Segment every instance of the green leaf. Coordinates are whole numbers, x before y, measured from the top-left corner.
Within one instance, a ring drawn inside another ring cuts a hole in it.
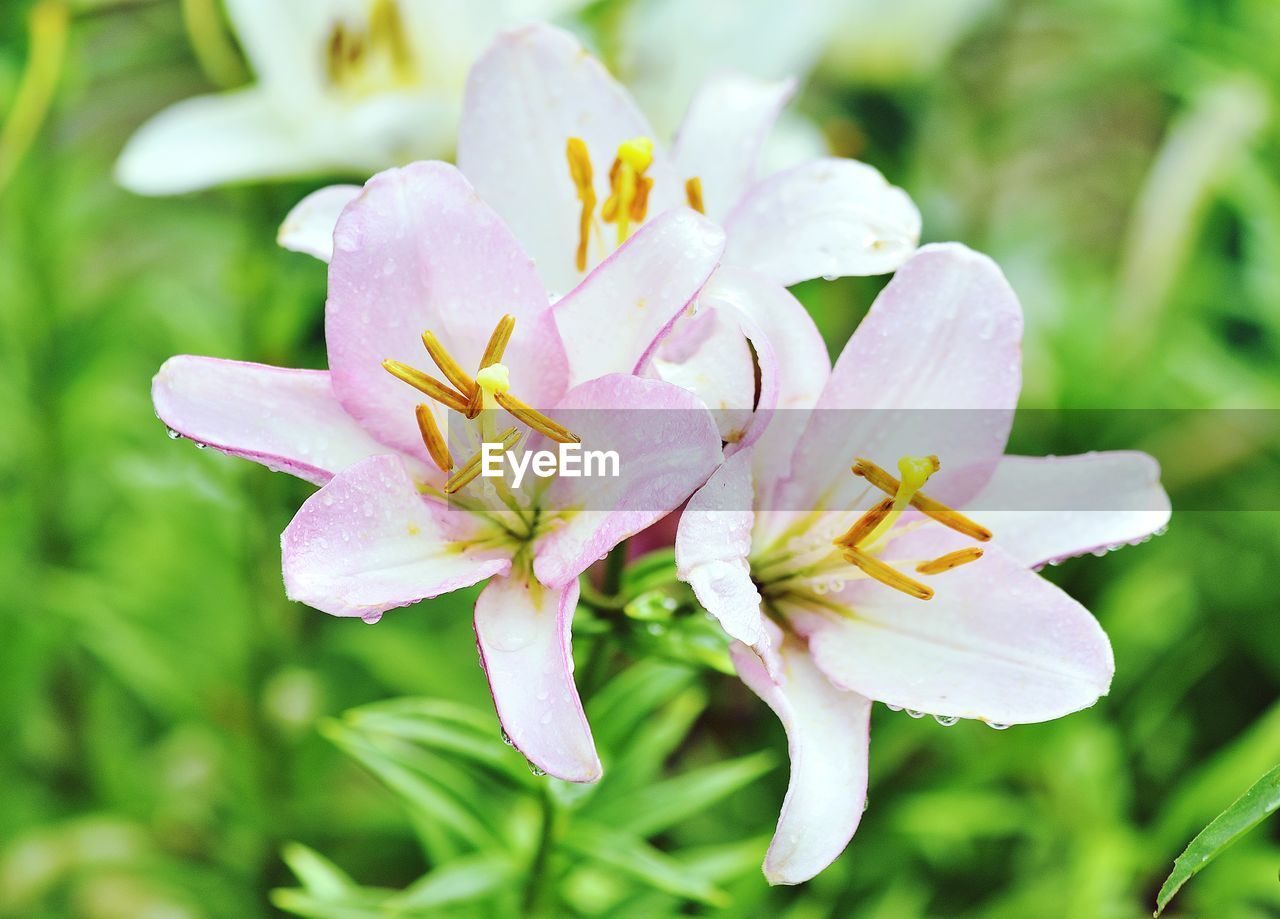
[[[648,837],[668,829],[692,815],[707,809],[734,792],[749,784],[775,767],[778,759],[771,751],[763,751],[730,761],[712,764],[654,784],[644,786],[629,794],[614,799],[590,811],[592,818],[603,824],[616,827],[643,837]]]
[[[348,875],[332,862],[309,847],[296,842],[289,842],[282,849],[282,858],[307,891],[319,897],[327,899],[351,892],[358,887]]]
[[[1280,765],[1265,775],[1194,838],[1175,862],[1174,869],[1158,892],[1156,917],[1184,884],[1229,846],[1280,807]]]
[[[394,912],[409,910],[416,911],[483,898],[507,886],[515,874],[515,866],[510,860],[500,856],[486,855],[458,859],[432,871],[407,888],[401,895],[391,898],[386,905]]]
[[[636,837],[583,821],[575,824],[573,832],[565,837],[565,846],[583,857],[600,863],[645,883],[658,890],[717,907],[728,906],[729,896],[708,880],[671,857]]]
[[[475,812],[456,799],[449,788],[431,780],[421,771],[396,761],[383,751],[376,748],[363,736],[351,728],[336,721],[327,721],[320,726],[321,732],[381,779],[389,788],[423,813],[441,822],[469,844],[477,848],[484,848],[499,841],[492,828],[486,825]]]

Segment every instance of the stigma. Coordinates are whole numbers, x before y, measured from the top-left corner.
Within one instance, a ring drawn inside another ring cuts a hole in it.
[[[476,419],[483,411],[502,410],[530,428],[559,443],[580,443],[582,439],[562,425],[515,397],[511,392],[510,370],[501,360],[514,329],[515,318],[507,314],[498,323],[489,339],[475,375],[469,374],[449,353],[429,329],[421,335],[424,347],[445,381],[399,361],[388,359],[381,362],[385,370],[439,404],[469,419]],[[438,468],[445,473],[453,472],[455,464],[429,402],[415,407],[415,417],[427,453]],[[481,455],[477,453],[463,464],[449,479],[444,491],[451,494],[475,479],[478,474]],[[514,445],[521,436],[515,428],[509,428],[497,437],[507,446]]]
[[[981,542],[989,541],[993,536],[988,529],[962,514],[923,494],[922,489],[930,477],[941,468],[936,455],[921,457],[904,456],[898,463],[900,479],[866,459],[859,458],[851,469],[853,473],[888,495],[862,514],[847,531],[832,541],[843,559],[864,574],[915,599],[928,600],[934,596],[934,589],[903,573],[874,555],[880,542],[909,507],[955,531]],[[917,564],[914,572],[924,575],[937,575],[980,559],[984,551],[976,546],[961,549]]]

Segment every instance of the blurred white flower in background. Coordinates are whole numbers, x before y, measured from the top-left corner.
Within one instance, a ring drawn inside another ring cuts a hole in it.
[[[183,100],[154,116],[129,140],[117,164],[116,178],[123,187],[140,194],[175,194],[237,181],[340,172],[368,173],[413,160],[445,156],[452,152],[465,77],[473,60],[499,30],[524,22],[553,17],[573,9],[574,0],[226,0],[227,14],[256,79],[250,86]]]
[[[821,64],[823,71],[842,80],[865,84],[892,84],[927,78],[944,62],[947,56],[982,16],[999,6],[1002,0],[846,0],[832,5],[834,20],[826,29],[827,42]]]
[[[709,77],[728,71],[767,80],[805,77],[816,69],[842,83],[885,85],[924,78],[933,72],[980,17],[1003,0],[796,0],[786,3],[762,0],[632,0],[617,23],[614,68],[662,136],[674,132],[696,87]],[[784,112],[766,150],[764,165],[776,171],[824,154],[827,145],[818,126],[797,111]]]

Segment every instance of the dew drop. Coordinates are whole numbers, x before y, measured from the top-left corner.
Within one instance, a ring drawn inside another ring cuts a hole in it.
[[[171,428],[166,428],[166,432],[169,439],[174,440],[180,439],[182,436],[179,432]]]
[[[505,730],[506,729],[501,729],[501,738],[503,743],[508,746],[514,747],[514,742]]]
[[[209,446],[206,443],[195,441],[194,444],[197,449],[204,450]]]
[[[899,712],[903,711],[903,706],[891,704],[886,703],[887,708],[891,711],[895,712]]]
[[[987,722],[987,726],[994,730],[1000,731],[1007,730],[1010,726],[1009,724],[993,722]]]
[[[531,774],[536,777],[542,777],[546,775],[546,771],[542,769],[529,760],[527,764]]]
[[[959,720],[958,716],[950,715],[940,715],[934,714],[934,719],[940,726],[949,727],[955,725]]]
[[[913,719],[919,719],[923,717],[925,713],[917,710],[905,709],[906,713]]]

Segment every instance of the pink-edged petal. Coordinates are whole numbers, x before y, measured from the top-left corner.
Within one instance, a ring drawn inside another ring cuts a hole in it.
[[[791,765],[790,781],[775,833],[764,862],[764,874],[771,884],[798,884],[815,876],[841,854],[856,830],[864,810],[867,789],[870,700],[858,694],[838,689],[820,672],[799,642],[788,638],[778,649],[781,665],[776,683],[755,655],[740,643],[731,647],[731,654],[740,677],[778,716],[786,731]]]
[[[681,177],[699,177],[706,213],[716,219],[723,218],[755,180],[761,150],[779,113],[796,88],[796,80],[765,81],[738,74],[724,74],[707,79],[695,93],[678,133],[671,156]]]
[[[924,246],[885,287],[839,357],[797,450],[791,469],[796,488],[788,509],[841,508],[865,491],[865,483],[848,473],[854,458],[865,457],[892,471],[903,455],[938,455],[942,469],[930,480],[927,492],[943,501],[958,502],[972,496],[988,478],[1007,441],[1021,382],[1022,308],[997,265],[988,258],[956,243]]]
[[[553,411],[554,417],[581,437],[583,450],[613,450],[619,455],[619,477],[557,477],[541,499],[543,513],[565,515],[565,520],[537,543],[534,570],[539,580],[554,587],[567,584],[624,539],[643,530],[683,504],[710,476],[722,459],[719,436],[712,418],[693,394],[664,382],[616,374],[602,377],[572,389]]]
[[[571,782],[594,782],[601,777],[601,766],[574,681],[570,631],[579,594],[576,579],[558,590],[545,587],[524,573],[514,572],[511,576],[492,579],[477,599],[474,622],[477,642],[499,718],[509,740],[530,762],[552,776]]]
[[[891,541],[884,550],[884,559],[934,587],[936,594],[930,601],[917,600],[874,581],[862,580],[826,599],[847,608],[844,614],[827,611],[794,614],[793,621],[808,637],[816,663],[836,684],[882,702],[922,712],[1009,724],[1047,721],[1090,706],[1108,690],[1115,667],[1109,640],[1092,615],[1071,597],[989,542],[981,559],[934,577],[915,574],[913,565],[970,543],[953,533],[927,527]]]
[[[427,458],[414,417],[414,405],[427,400],[418,392],[385,371],[381,361],[390,358],[435,372],[419,336],[430,329],[463,367],[476,367],[496,323],[507,312],[516,318],[516,328],[504,357],[515,392],[531,405],[550,405],[565,389],[565,361],[547,306],[546,295],[529,260],[509,229],[452,165],[425,161],[378,174],[343,212],[335,230],[326,313],[326,333],[334,391],[345,408],[379,440],[412,455]]]
[[[282,534],[283,574],[288,597],[335,616],[359,616],[373,622],[385,611],[465,587],[510,570],[510,559],[476,551],[455,540],[457,533],[440,517],[461,515],[431,507],[417,490],[398,456],[372,456],[341,472],[305,502]]]
[[[1005,551],[1031,567],[1137,542],[1166,527],[1172,513],[1169,498],[1160,484],[1160,468],[1154,457],[1132,450],[1057,457],[1004,457],[989,482],[967,507],[968,513],[990,528]]]
[[[919,212],[905,191],[889,184],[875,168],[853,160],[825,158],[778,173],[751,187],[724,220],[729,239],[725,262],[752,268],[786,285],[821,276],[876,275],[894,270],[914,253],[922,226]]]
[[[356,185],[340,184],[322,188],[306,196],[289,212],[278,231],[277,243],[286,249],[311,255],[325,262],[329,262],[333,252],[333,233],[339,217],[345,207],[361,193],[363,187]]]
[[[732,266],[721,266],[706,285],[699,299],[700,308],[731,310],[745,318],[741,325],[744,333],[751,339],[759,366],[761,391],[757,415],[741,442],[755,444],[754,457],[757,480],[767,489],[788,470],[793,449],[809,418],[808,411],[817,401],[830,374],[830,361],[821,335],[805,307],[777,282],[762,275]]]
[[[554,318],[568,357],[571,387],[609,373],[632,373],[643,365],[663,336],[713,273],[723,250],[724,236],[720,229],[693,211],[681,207],[652,220],[600,265],[575,289],[553,306]]]
[[[608,173],[620,143],[640,136],[653,138],[653,131],[621,85],[568,33],[547,25],[532,25],[503,34],[472,68],[467,85],[458,143],[458,165],[485,199],[503,215],[535,259],[538,271],[549,289],[562,294],[573,288],[580,276],[575,263],[581,210],[566,158],[566,143],[571,136],[584,140],[591,158],[597,200],[604,203],[609,193]],[[683,199],[683,187],[659,150],[647,174],[655,180],[648,209],[652,216]],[[613,228],[605,225],[602,238],[592,240],[588,268],[611,249]]]
[[[722,439],[731,453],[740,447],[753,425],[756,394],[756,360],[748,338],[744,333],[744,318],[731,309],[716,309],[700,304],[697,314],[683,314],[661,343],[651,362],[652,371],[659,378],[694,393],[713,414]],[[776,394],[776,374],[762,372],[762,381]]]
[[[371,436],[341,407],[332,390],[328,372],[280,368],[259,364],[184,355],[168,359],[153,379],[152,396],[156,412],[172,432],[231,455],[243,457],[322,486],[339,471],[368,456],[389,451]]]
[[[691,586],[703,607],[716,618],[729,636],[752,648],[763,657],[769,645],[765,619],[761,610],[761,597],[751,578],[748,559],[754,522],[750,451],[742,451],[727,459],[690,500],[681,515],[675,549],[678,576]]]

